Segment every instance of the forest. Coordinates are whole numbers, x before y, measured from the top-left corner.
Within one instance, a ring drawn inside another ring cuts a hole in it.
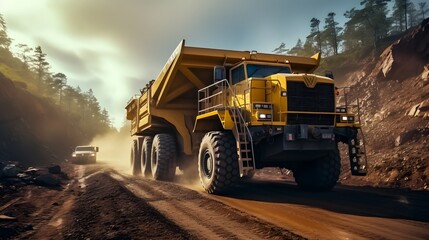
[[[12,51],[13,40],[8,35],[6,22],[0,12],[0,72],[13,81],[16,86],[24,89],[34,95],[42,98],[54,105],[70,119],[77,124],[80,129],[89,136],[93,136],[98,133],[101,133],[113,128],[108,112],[105,108],[102,109],[92,89],[84,90],[77,86],[72,86],[67,83],[67,74],[62,72],[52,72],[50,63],[47,55],[40,46],[31,47],[24,43],[18,43],[14,45],[16,50]]]
[[[409,0],[362,0],[358,8],[353,8],[343,13],[347,20],[342,27],[336,20],[337,13],[333,12],[329,12],[324,20],[324,25],[321,20],[313,17],[309,22],[310,31],[304,42],[300,38],[294,47],[288,49],[285,43],[281,43],[278,47],[273,50],[274,53],[294,55],[304,55],[308,56],[320,51],[323,57],[327,57],[345,53],[350,57],[361,58],[372,52],[373,56],[377,55],[385,47],[384,43],[397,38],[404,34],[407,30],[417,25],[424,20],[429,10],[426,2],[420,2],[416,5]],[[388,9],[390,4],[393,9]]]

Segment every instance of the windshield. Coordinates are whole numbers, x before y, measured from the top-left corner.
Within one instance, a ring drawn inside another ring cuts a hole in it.
[[[84,146],[82,147],[76,147],[75,151],[95,151],[94,148],[95,147]]]
[[[274,74],[281,73],[291,73],[291,71],[289,67],[285,66],[271,66],[263,65],[251,64],[247,64],[247,68],[248,78],[252,77],[259,78],[263,78]]]

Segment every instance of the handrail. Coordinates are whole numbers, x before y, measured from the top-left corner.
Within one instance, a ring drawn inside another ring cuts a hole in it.
[[[242,107],[234,91],[231,87],[227,79],[223,79],[203,88],[198,90],[198,113],[206,113],[210,109],[223,106],[224,111],[229,107],[225,104],[226,96],[222,100],[220,104],[215,105],[211,106],[206,106],[202,109],[200,109],[200,103],[204,103],[210,105],[209,100],[216,96],[223,95],[224,91],[228,89],[232,97],[232,102],[234,106],[234,112],[236,112],[245,129],[250,140],[251,146],[253,166],[255,166],[253,139],[250,131],[246,123],[246,121],[240,110]],[[209,89],[214,87],[222,87],[220,92],[209,95]],[[234,118],[234,122],[236,126],[237,136],[239,136],[239,132],[238,128],[237,123]],[[200,99],[202,92],[204,95],[202,99]],[[239,110],[236,108],[241,108]]]
[[[355,119],[359,125],[362,138],[362,144],[365,155],[366,158],[366,144],[365,135],[363,129],[361,125],[361,115],[360,102],[359,98],[356,98],[356,104],[351,104],[355,102],[353,102],[350,104],[348,103],[349,99],[347,96],[351,91],[351,87],[340,87],[342,88],[337,88],[337,90],[342,90],[344,98],[344,106],[336,106],[339,107],[345,107],[346,109],[346,113],[348,113],[355,114],[357,117]],[[356,109],[356,113],[354,113],[353,109]],[[349,110],[349,106],[350,108],[350,113]]]

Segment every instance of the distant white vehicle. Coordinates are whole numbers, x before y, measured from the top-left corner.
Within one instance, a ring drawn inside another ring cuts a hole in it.
[[[99,148],[94,146],[88,145],[84,146],[77,146],[72,154],[72,163],[96,163],[97,155],[98,150],[99,152]]]

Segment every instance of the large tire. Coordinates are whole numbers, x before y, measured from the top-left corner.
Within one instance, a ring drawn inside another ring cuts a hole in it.
[[[133,175],[137,175],[141,174],[141,170],[139,146],[139,141],[138,139],[134,139],[132,143],[131,150],[130,161]]]
[[[198,168],[200,180],[205,191],[212,194],[221,194],[227,192],[239,178],[238,159],[235,140],[232,134],[228,132],[213,131],[206,134],[202,140],[198,156]]]
[[[151,137],[145,137],[142,144],[141,155],[141,169],[143,176],[147,177],[151,176],[152,172],[151,171],[151,151],[153,138]]]
[[[172,135],[166,134],[157,134],[154,138],[152,143],[151,152],[151,165],[152,175],[155,180],[170,181],[174,179],[176,167],[176,144],[174,139]]]
[[[336,184],[339,178],[341,166],[341,161],[338,149],[335,149],[327,154],[326,156],[321,159],[315,160],[307,164],[303,164],[303,165],[293,171],[295,181],[301,189],[315,191],[328,191],[332,189]]]

